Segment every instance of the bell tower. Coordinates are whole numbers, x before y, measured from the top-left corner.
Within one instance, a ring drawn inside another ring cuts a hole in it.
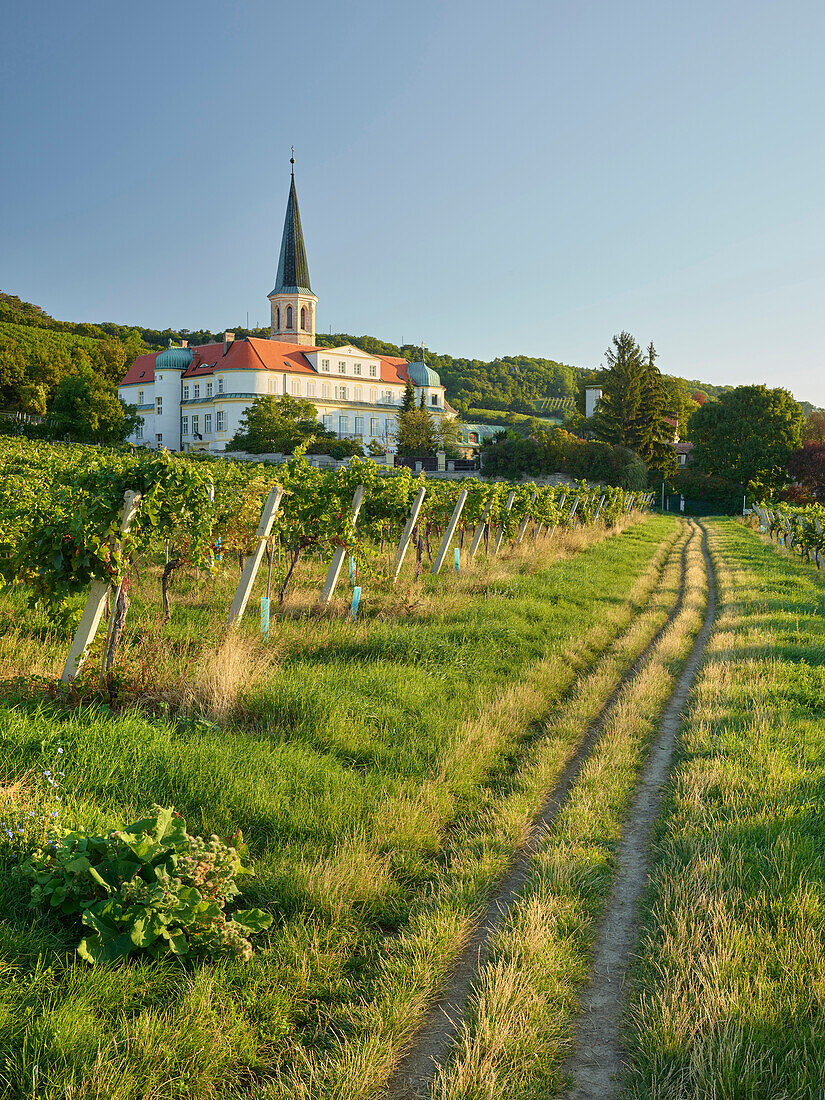
[[[311,290],[306,252],[301,225],[294,175],[294,150],[291,159],[291,181],[275,286],[268,296],[271,306],[271,339],[309,346],[315,345],[315,307],[318,300]]]

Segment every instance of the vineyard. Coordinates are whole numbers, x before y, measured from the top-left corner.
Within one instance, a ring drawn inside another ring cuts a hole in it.
[[[825,550],[825,506],[813,505],[799,507],[781,504],[768,507],[758,506],[754,509],[760,523],[761,530],[782,545],[797,553],[807,561],[812,561],[821,569]]]
[[[615,1096],[623,1072],[627,1097],[817,1095],[825,1061],[820,1017],[809,993],[825,967],[821,928],[822,882],[821,575],[814,537],[820,512],[772,508],[758,517],[796,556],[778,550],[746,524],[650,515],[648,495],[595,487],[430,479],[356,459],[330,473],[297,456],[283,466],[244,463],[0,441],[0,1094],[32,1100],[317,1099],[537,1100],[556,1095]]]

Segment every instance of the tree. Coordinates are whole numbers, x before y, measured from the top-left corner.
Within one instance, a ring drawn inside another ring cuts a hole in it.
[[[788,391],[781,388],[769,389],[763,385],[739,386],[719,395],[718,400],[707,402],[693,414],[690,424],[691,436],[694,443],[693,460],[698,471],[737,482],[756,494],[781,488],[787,480],[786,465],[793,451],[799,446],[803,417],[800,407]]]
[[[125,404],[118,396],[116,386],[100,378],[89,365],[81,361],[74,373],[64,376],[58,384],[47,410],[50,431],[58,437],[67,435],[75,442],[93,442],[111,445],[124,442],[142,421],[135,406]]]
[[[296,446],[312,437],[326,441],[336,439],[335,435],[322,427],[317,418],[317,410],[312,402],[285,394],[281,396],[264,396],[256,398],[247,408],[241,418],[239,429],[228,445],[229,450],[246,450],[252,453],[292,453]]]
[[[402,413],[411,412],[415,407],[415,399],[414,388],[411,381],[408,379],[406,384],[402,402]]]
[[[793,480],[807,490],[817,502],[825,502],[825,442],[805,442],[801,448],[793,452],[787,462],[787,471]]]
[[[432,416],[426,407],[403,410],[398,414],[395,436],[399,455],[425,457],[434,455],[438,447],[437,431]]]
[[[802,433],[802,442],[825,443],[825,410],[818,409],[811,412],[808,416],[803,426]]]
[[[656,363],[656,350],[651,342],[645,359],[638,344],[631,334],[625,331],[613,338],[613,346],[606,351],[608,369],[601,374],[602,396],[592,421],[597,439],[634,451],[658,477],[669,477],[677,467],[675,454],[670,444],[674,434],[673,414],[668,392]]]

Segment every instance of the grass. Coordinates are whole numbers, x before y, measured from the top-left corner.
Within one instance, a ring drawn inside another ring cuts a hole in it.
[[[635,981],[627,1007],[627,1046],[630,1056],[626,1095],[641,1100],[685,1100],[701,1095],[728,1100],[801,1100],[825,1095],[825,831],[822,818],[825,795],[825,625],[825,577],[776,550],[737,522],[710,522],[711,545],[720,584],[722,608],[684,728],[675,770],[656,836],[655,860]]]
[[[13,686],[0,704],[0,783],[8,788],[49,768],[62,747],[62,820],[105,830],[139,815],[153,802],[176,805],[195,832],[228,834],[242,827],[258,867],[244,900],[273,912],[276,924],[248,965],[225,961],[194,967],[152,962],[92,970],[73,956],[78,935],[26,909],[27,896],[5,854],[0,875],[0,1082],[9,1096],[53,1098],[368,1096],[381,1084],[447,970],[491,886],[519,844],[539,791],[573,746],[577,733],[522,784],[511,781],[541,722],[575,681],[610,653],[612,671],[601,684],[606,692],[631,652],[644,644],[644,630],[611,655],[610,646],[649,600],[679,527],[670,519],[654,518],[607,539],[604,532],[519,550],[461,574],[407,581],[400,593],[375,585],[361,621],[305,614],[322,567],[309,563],[269,642],[262,642],[253,625],[227,638],[221,624],[232,582],[226,578],[199,595],[193,580],[179,584],[172,624],[159,628],[156,570],[134,590],[134,613],[124,655],[126,685],[143,704],[113,714],[100,707],[62,709]],[[67,641],[34,616],[21,617],[22,592],[5,596],[0,661],[6,676],[59,672]]]
[[[580,989],[588,975],[593,941],[607,901],[614,870],[614,854],[643,763],[660,717],[701,622],[706,596],[705,573],[697,534],[688,551],[686,593],[681,610],[660,639],[638,675],[624,684],[592,752],[585,762],[530,865],[524,889],[503,918],[490,943],[451,1057],[436,1075],[428,1095],[439,1100],[541,1098],[559,1094],[565,1082],[562,1064],[570,1051]],[[537,747],[539,754],[552,754],[556,745],[568,741],[571,729],[583,731],[592,719],[592,699],[605,697],[595,687],[604,670],[600,666],[583,683],[572,703],[548,725],[546,740]],[[665,608],[674,602],[679,578],[675,560],[667,572],[662,595]],[[657,616],[653,607],[634,626],[634,631],[651,636],[644,619]]]

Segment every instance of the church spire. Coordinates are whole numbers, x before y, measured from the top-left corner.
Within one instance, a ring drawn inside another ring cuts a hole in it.
[[[283,231],[276,282],[272,293],[299,292],[312,293],[305,247],[300,218],[294,175],[294,155],[290,158],[291,168],[291,182]]]
[[[318,301],[311,289],[307,258],[300,218],[294,174],[294,147],[290,158],[291,170],[290,188],[283,231],[275,286],[268,296],[271,306],[271,339],[306,345],[315,345],[315,307]]]

